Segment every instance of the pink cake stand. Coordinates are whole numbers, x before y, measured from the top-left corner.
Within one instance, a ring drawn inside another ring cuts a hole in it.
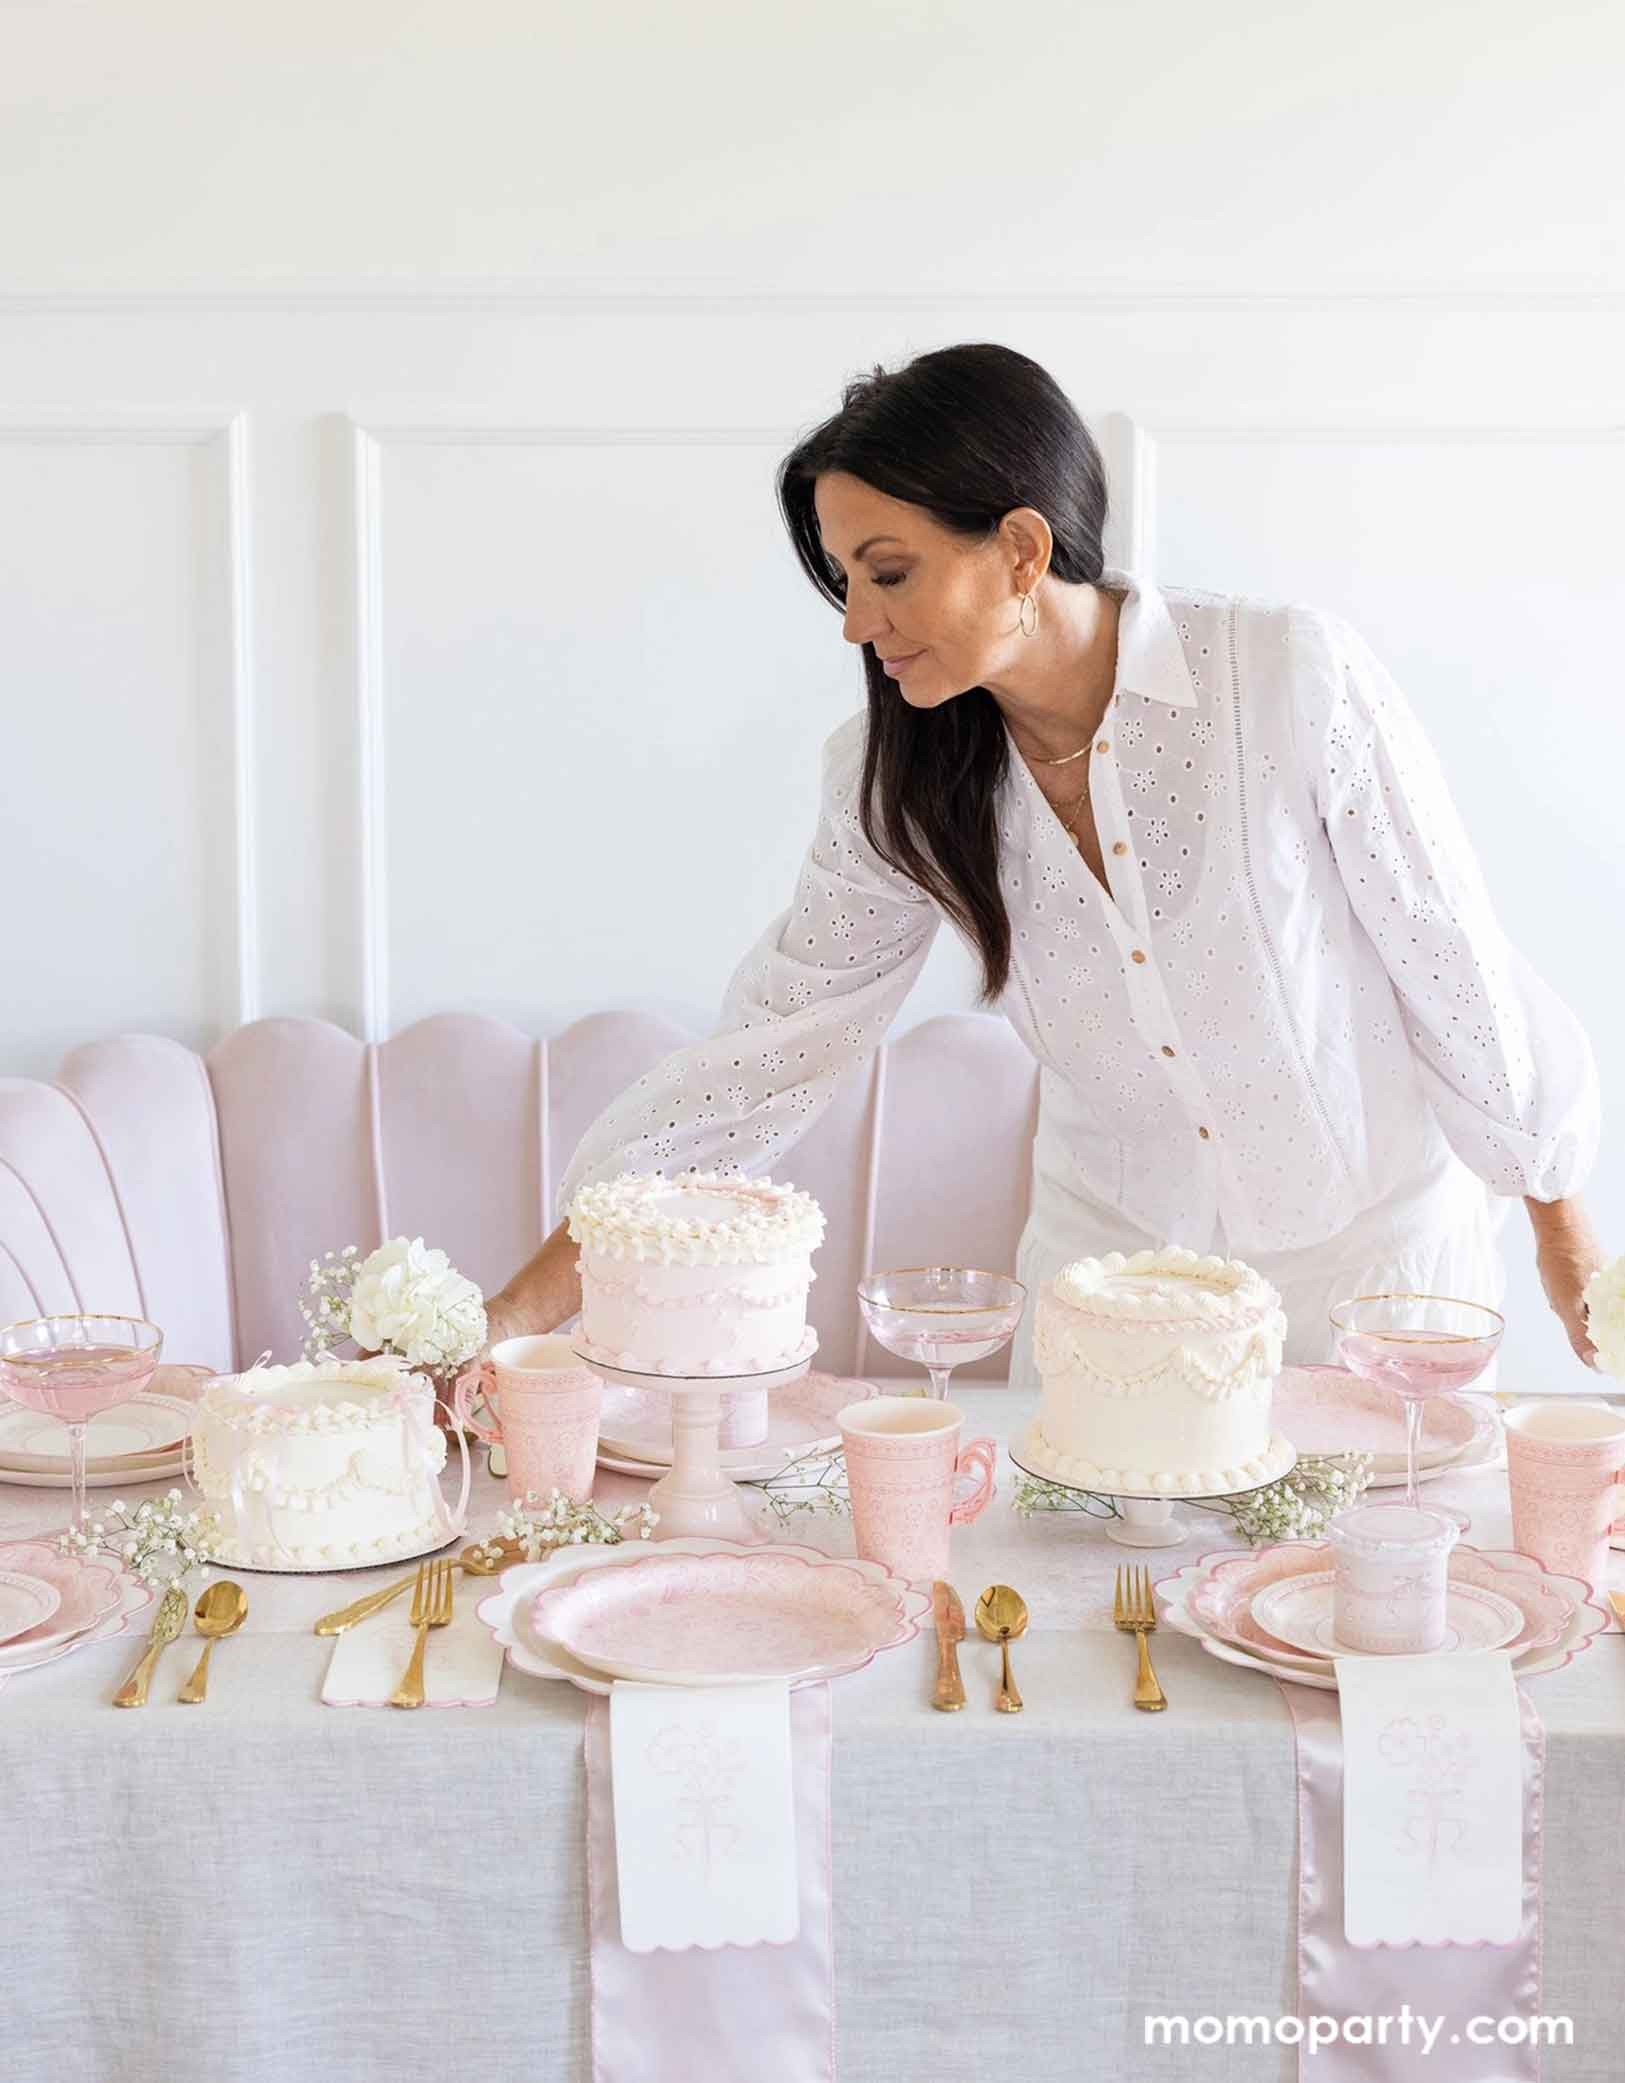
[[[1286,1466],[1264,1482],[1234,1491],[1197,1495],[1192,1494],[1096,1492],[1080,1490],[1079,1486],[1064,1484],[1042,1470],[1023,1463],[1012,1450],[1009,1457],[1021,1471],[1057,1488],[1077,1490],[1079,1495],[1111,1495],[1122,1516],[1105,1524],[1106,1537],[1121,1545],[1137,1548],[1166,1548],[1182,1544],[1193,1530],[1188,1522],[1178,1517],[1173,1507],[1178,1503],[1197,1504],[1248,1494],[1279,1480],[1296,1466],[1297,1453]]]
[[[755,1543],[768,1537],[750,1520],[740,1488],[720,1463],[720,1434],[723,1394],[744,1390],[771,1391],[805,1378],[817,1347],[817,1336],[809,1329],[803,1354],[786,1366],[751,1375],[690,1377],[636,1372],[609,1365],[589,1351],[575,1346],[576,1355],[601,1378],[630,1388],[662,1390],[672,1397],[673,1458],[671,1468],[652,1485],[648,1502],[660,1516],[654,1539],[705,1535]]]

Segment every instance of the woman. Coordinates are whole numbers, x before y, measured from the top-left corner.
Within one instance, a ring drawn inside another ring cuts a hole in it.
[[[1071,1258],[1170,1242],[1247,1259],[1282,1293],[1290,1360],[1330,1357],[1329,1306],[1342,1296],[1397,1288],[1498,1302],[1504,1285],[1495,1238],[1512,1196],[1525,1199],[1546,1294],[1576,1354],[1594,1364],[1580,1297],[1602,1255],[1577,1196],[1597,1152],[1599,1109],[1594,1058],[1577,1020],[1504,940],[1437,763],[1399,691],[1353,628],[1329,613],[1152,584],[1103,566],[1106,485],[1097,446],[1065,395],[1034,361],[998,345],[960,345],[850,384],[839,412],[798,444],[779,470],[779,500],[798,559],[862,651],[869,706],[825,743],[821,816],[792,904],[738,967],[716,1036],[675,1052],[602,1114],[575,1150],[560,1195],[625,1169],[776,1171],[849,1068],[882,1041],[946,916],[980,958],[984,1002],[998,1001],[1042,1066],[1031,1204],[1015,1270],[1032,1290]],[[492,1338],[561,1324],[580,1306],[573,1247],[562,1225],[491,1303]],[[1031,1309],[1012,1353],[1011,1380],[1031,1380]]]

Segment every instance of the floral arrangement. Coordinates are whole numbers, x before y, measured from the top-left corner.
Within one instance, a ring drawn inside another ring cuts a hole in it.
[[[215,1514],[198,1509],[185,1509],[182,1490],[172,1487],[162,1499],[144,1501],[132,1510],[123,1500],[114,1500],[102,1518],[69,1530],[59,1538],[61,1552],[85,1559],[103,1558],[130,1568],[143,1582],[155,1588],[183,1582],[193,1569],[207,1565],[210,1549],[222,1530]]]
[[[1332,1456],[1304,1455],[1284,1477],[1250,1493],[1217,1501],[1173,1499],[1227,1515],[1251,1545],[1320,1539],[1329,1520],[1352,1505],[1369,1485],[1373,1464],[1369,1454],[1347,1454]],[[1022,1517],[1041,1511],[1072,1510],[1103,1518],[1120,1516],[1115,1503],[1109,1498],[1029,1477],[1018,1484],[1012,1503]]]
[[[1598,1363],[1603,1371],[1616,1378],[1625,1379],[1625,1254],[1595,1271],[1588,1280],[1583,1292],[1589,1335],[1598,1355]]]
[[[472,1551],[483,1562],[500,1560],[503,1543],[519,1545],[525,1561],[536,1561],[559,1547],[580,1544],[616,1544],[628,1538],[648,1539],[660,1516],[646,1503],[623,1506],[608,1514],[590,1500],[578,1504],[556,1488],[545,1504],[534,1491],[511,1507],[497,1511],[496,1533]]]
[[[487,1335],[487,1320],[480,1288],[454,1269],[444,1251],[424,1245],[423,1238],[396,1237],[362,1259],[354,1244],[310,1262],[307,1298],[298,1305],[308,1328],[302,1356],[310,1362],[348,1337],[363,1351],[397,1354],[411,1367],[439,1375],[461,1367],[479,1352]]]

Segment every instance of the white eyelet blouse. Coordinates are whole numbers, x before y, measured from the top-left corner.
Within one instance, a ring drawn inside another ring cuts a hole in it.
[[[1003,885],[1014,932],[1011,984],[1000,1004],[1042,1066],[1033,1202],[1028,1240],[1048,1230],[1044,1260],[1062,1263],[1085,1215],[1118,1219],[1126,1250],[1136,1235],[1243,1254],[1292,1253],[1338,1234],[1455,1158],[1494,1194],[1552,1200],[1579,1191],[1594,1161],[1601,1123],[1595,1058],[1577,1018],[1505,940],[1437,760],[1400,689],[1347,621],[1313,609],[1156,585],[1112,569],[1101,583],[1122,593],[1116,684],[1090,756],[1091,795],[1111,896],[1100,886],[1014,748],[999,810]],[[857,813],[865,718],[859,713],[826,741],[820,819],[789,910],[770,925],[731,979],[718,1035],[675,1052],[598,1117],[574,1152],[561,1195],[624,1169],[778,1171],[845,1071],[881,1042],[924,960],[941,916],[931,900],[866,845]]]

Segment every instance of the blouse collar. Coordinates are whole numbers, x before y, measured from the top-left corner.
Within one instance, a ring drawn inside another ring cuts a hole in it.
[[[1098,583],[1115,591],[1127,589],[1118,626],[1116,690],[1136,693],[1179,707],[1193,706],[1199,701],[1183,646],[1164,595],[1152,580],[1108,565]]]

